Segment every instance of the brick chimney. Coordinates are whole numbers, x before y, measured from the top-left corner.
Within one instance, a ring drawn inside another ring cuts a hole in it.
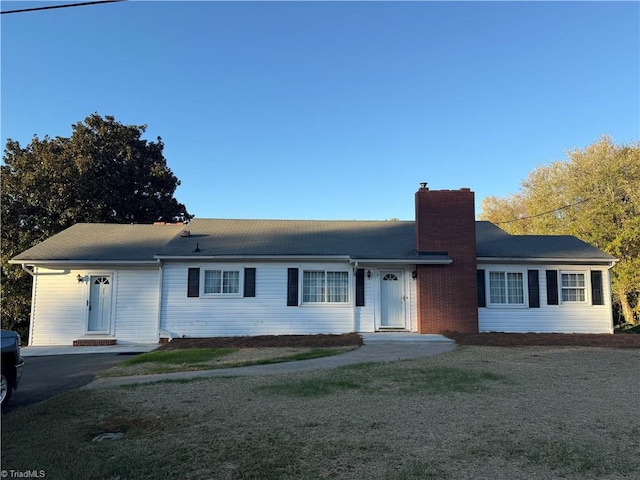
[[[439,333],[443,331],[478,332],[477,275],[474,192],[467,188],[456,190],[430,190],[424,182],[415,195],[416,217],[416,250],[421,254],[446,253],[453,261],[448,265],[417,265],[418,331],[422,333]]]

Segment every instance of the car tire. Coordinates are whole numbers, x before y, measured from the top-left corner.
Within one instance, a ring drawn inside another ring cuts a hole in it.
[[[0,400],[2,412],[6,409],[12,394],[13,390],[13,382],[11,374],[8,369],[3,366],[1,370],[0,387]]]

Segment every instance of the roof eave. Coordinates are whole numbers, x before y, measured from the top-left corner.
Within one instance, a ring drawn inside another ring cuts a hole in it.
[[[158,261],[154,259],[152,260],[98,260],[76,259],[43,260],[16,259],[11,259],[8,263],[18,265],[157,265]]]
[[[254,261],[282,261],[280,260],[295,261],[324,260],[331,261],[350,261],[352,257],[343,255],[183,255],[156,255],[154,258],[161,261],[200,261],[204,260],[215,261],[234,261],[241,260],[245,261],[249,260]]]
[[[477,262],[488,263],[522,263],[545,264],[560,264],[583,265],[587,264],[592,265],[604,265],[613,266],[619,259],[612,257],[608,259],[604,258],[591,258],[569,257],[477,257]]]
[[[354,258],[351,263],[376,264],[398,264],[431,265],[447,265],[453,263],[452,258],[439,258],[437,259],[433,258],[429,259],[423,258],[409,258],[387,259],[363,258]]]

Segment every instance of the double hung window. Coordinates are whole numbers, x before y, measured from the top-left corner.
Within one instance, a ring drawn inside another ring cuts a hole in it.
[[[490,304],[499,305],[525,305],[524,288],[524,277],[522,272],[489,271],[489,298]]]
[[[240,271],[236,270],[204,270],[204,286],[203,295],[240,295]]]
[[[563,303],[578,302],[586,302],[586,282],[584,273],[573,273],[575,272],[567,273],[561,272],[561,300]]]
[[[302,289],[302,299],[303,303],[349,303],[349,273],[345,271],[304,270],[303,274]]]

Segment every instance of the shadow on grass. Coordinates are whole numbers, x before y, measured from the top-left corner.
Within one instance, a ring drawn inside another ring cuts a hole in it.
[[[488,382],[495,381],[508,381],[504,377],[488,372],[479,372],[447,367],[417,367],[397,368],[398,363],[394,364],[376,363],[357,364],[338,368],[312,379],[288,380],[274,384],[256,387],[257,391],[269,394],[302,397],[320,396],[348,390],[364,390],[368,393],[381,393],[405,395],[437,395],[455,392],[473,392],[485,389]]]

